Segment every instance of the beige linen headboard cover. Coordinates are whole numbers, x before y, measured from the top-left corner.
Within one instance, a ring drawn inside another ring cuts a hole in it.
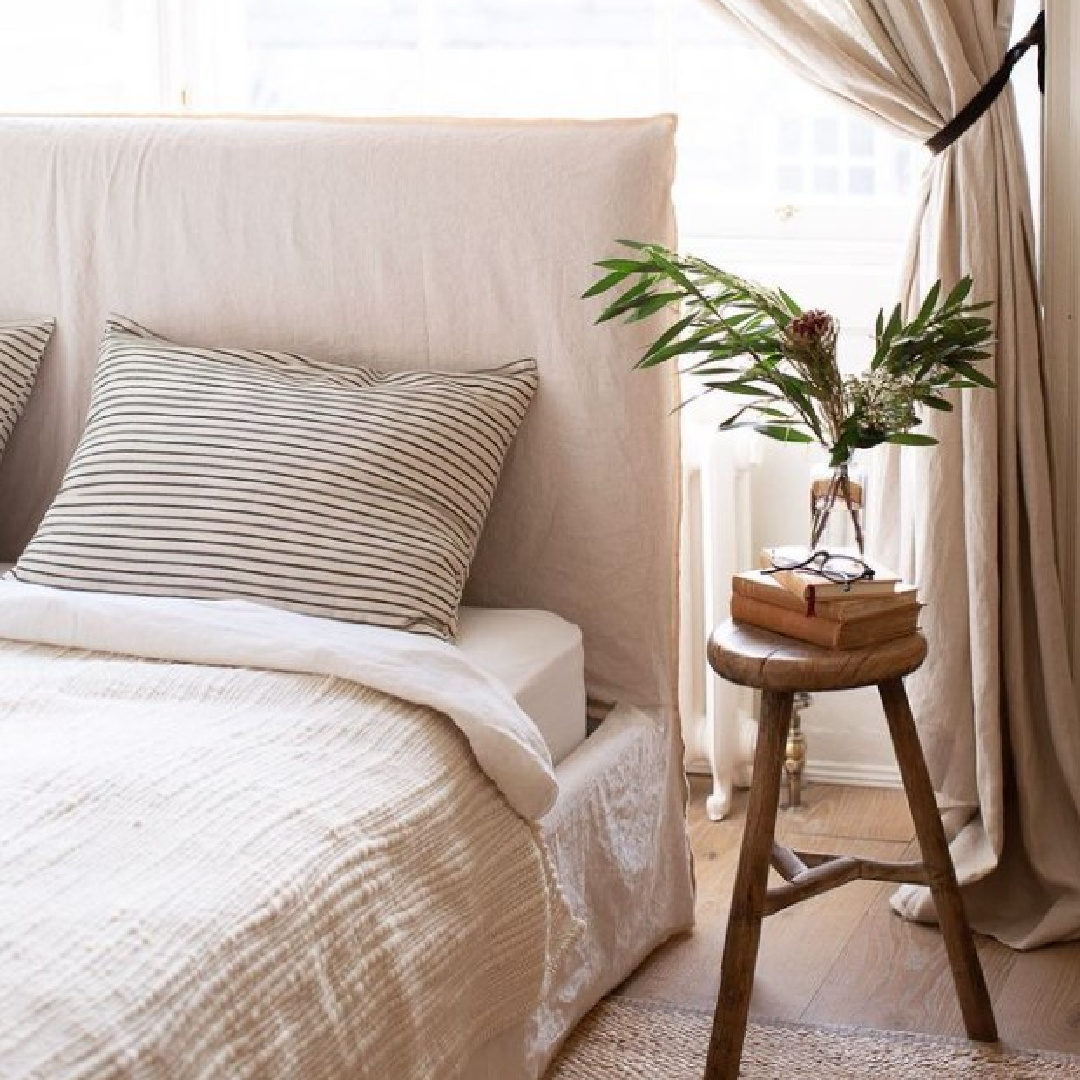
[[[13,558],[27,542],[55,492],[84,422],[103,319],[110,311],[126,315],[182,342],[296,350],[315,357],[399,367],[477,368],[528,355],[539,362],[540,388],[505,469],[467,591],[470,603],[554,610],[584,628],[590,691],[603,697],[672,707],[675,697],[677,435],[671,375],[630,370],[658,326],[594,326],[601,301],[581,302],[597,259],[618,254],[617,237],[672,242],[673,118],[591,122],[20,118],[0,119],[0,319],[49,314],[58,321],[35,391],[0,467],[0,557]]]

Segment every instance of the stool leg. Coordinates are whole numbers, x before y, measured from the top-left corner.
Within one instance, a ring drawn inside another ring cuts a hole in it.
[[[897,678],[880,683],[878,687],[916,830],[968,1036],[975,1040],[991,1042],[998,1038],[992,1006],[957,882],[955,872],[926,764],[902,680]]]
[[[721,980],[706,1065],[705,1080],[737,1080],[753,984],[775,827],[788,728],[792,712],[793,694],[765,690],[763,696],[748,809],[727,928],[721,971]]]

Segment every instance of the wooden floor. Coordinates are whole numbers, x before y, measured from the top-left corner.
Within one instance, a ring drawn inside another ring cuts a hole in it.
[[[892,913],[887,900],[894,886],[870,882],[856,882],[765,919],[751,1010],[752,1017],[912,1031],[963,1037],[963,1029],[941,940],[936,930],[906,923]],[[694,933],[663,946],[617,993],[710,1010],[714,1007],[729,899],[742,831],[745,792],[727,821],[711,823],[704,812],[705,783],[696,777],[691,785],[690,825],[698,888],[697,921]],[[1080,1053],[1080,942],[1021,953],[979,936],[978,944],[1002,1039],[1011,1046]],[[802,808],[780,810],[777,836],[793,847],[827,852],[838,851],[889,859],[919,858],[913,828],[901,790],[812,785],[805,788]]]

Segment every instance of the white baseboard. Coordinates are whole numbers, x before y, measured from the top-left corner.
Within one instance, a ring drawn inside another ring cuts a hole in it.
[[[902,786],[898,768],[894,766],[853,762],[833,762],[813,760],[807,762],[803,777],[805,782],[849,786],[898,788]],[[686,771],[692,775],[710,775],[711,769],[706,761],[699,759],[688,762]]]
[[[691,757],[688,755],[685,761],[685,771],[690,775],[711,775],[711,767],[709,761],[702,755],[698,754]]]
[[[845,761],[822,761],[815,759],[809,759],[806,764],[803,777],[805,782],[866,787],[879,787],[900,788],[902,784],[898,768],[894,765],[873,764]]]

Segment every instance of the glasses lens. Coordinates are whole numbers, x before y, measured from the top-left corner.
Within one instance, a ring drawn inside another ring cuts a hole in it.
[[[772,569],[764,571],[768,573],[780,570],[799,569],[815,573],[835,583],[849,586],[860,580],[870,580],[874,578],[874,570],[863,561],[852,556],[834,555],[825,550],[793,556],[775,551],[770,554]]]
[[[849,581],[856,581],[866,577],[873,577],[872,572],[865,562],[853,557],[843,556],[829,556],[824,562],[821,568],[821,574],[838,580]]]
[[[805,569],[809,571],[816,571],[828,560],[828,555],[825,551],[812,553],[800,552],[796,549],[792,554],[775,551],[771,553],[770,558],[773,568],[778,569]]]

